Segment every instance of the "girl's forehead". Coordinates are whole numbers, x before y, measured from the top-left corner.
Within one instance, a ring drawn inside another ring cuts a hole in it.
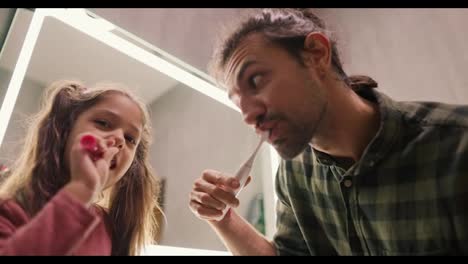
[[[136,125],[138,124],[141,127],[144,123],[144,117],[142,106],[134,100],[128,96],[121,93],[117,92],[113,93],[103,94],[102,98],[93,106],[89,110],[96,112],[111,113],[118,116],[123,119],[130,121]]]
[[[99,100],[95,106],[104,105],[121,108],[137,108],[140,110],[141,106],[133,99],[130,96],[119,91],[108,91],[101,95]]]

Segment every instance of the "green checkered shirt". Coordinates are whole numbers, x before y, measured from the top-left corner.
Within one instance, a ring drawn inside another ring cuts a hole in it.
[[[377,134],[367,147],[358,163],[351,164],[309,148],[292,160],[280,162],[275,184],[278,197],[277,210],[277,231],[273,240],[278,254],[291,255],[468,255],[468,106],[452,105],[430,102],[397,102],[374,90],[368,90],[360,95],[378,103],[381,117],[381,125]]]

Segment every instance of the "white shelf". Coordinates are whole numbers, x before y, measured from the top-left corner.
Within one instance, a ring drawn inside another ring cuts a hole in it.
[[[167,255],[165,256],[182,256],[180,255],[189,256],[232,256],[231,252],[225,251],[219,251],[199,249],[190,248],[176,247],[169,246],[153,245],[148,245],[143,251],[141,255],[144,256]]]

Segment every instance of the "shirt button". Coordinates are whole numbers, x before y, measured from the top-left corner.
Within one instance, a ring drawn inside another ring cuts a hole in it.
[[[352,180],[348,179],[346,179],[343,183],[345,187],[349,188],[350,187],[352,186]]]

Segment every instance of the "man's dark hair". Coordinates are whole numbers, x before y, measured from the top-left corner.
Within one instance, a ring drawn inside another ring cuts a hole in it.
[[[303,65],[303,60],[300,52],[303,51],[305,38],[310,32],[320,32],[326,35],[330,39],[332,51],[331,52],[331,61],[333,69],[337,75],[355,90],[377,87],[377,83],[369,77],[365,76],[347,76],[343,68],[336,45],[336,41],[326,27],[325,23],[309,9],[258,9],[246,15],[244,19],[238,22],[237,27],[222,40],[220,45],[215,50],[213,58],[210,64],[210,70],[213,76],[219,81],[225,68],[226,64],[240,44],[246,37],[254,33],[260,33],[269,41],[283,48]]]

